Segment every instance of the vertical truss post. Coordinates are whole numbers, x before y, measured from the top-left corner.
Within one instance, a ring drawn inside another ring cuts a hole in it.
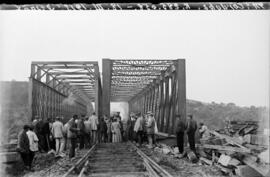
[[[99,70],[97,65],[94,65],[96,75],[95,76],[95,112],[98,117],[102,116],[101,115],[100,98],[100,85],[99,80],[100,82],[100,76],[96,73],[99,73]]]
[[[164,126],[162,126],[162,128],[163,132],[164,132],[168,133],[166,132],[167,130],[167,126],[169,123],[169,116],[168,118],[169,114],[168,115],[169,111],[169,76],[165,77],[165,104],[163,105],[164,109],[164,116],[163,123],[164,121]]]
[[[148,105],[148,111],[151,111],[151,107],[152,101],[151,103],[152,99],[152,90],[151,85],[149,85],[148,98],[149,98]]]
[[[178,90],[177,89],[178,105],[178,114],[180,114],[185,122],[186,118],[186,75],[185,64],[185,60],[183,59],[179,59],[177,60],[176,69],[177,84]]]
[[[144,105],[142,114],[144,114],[147,110],[147,95],[145,91],[143,94],[144,101]]]
[[[35,71],[35,67],[32,63],[31,65],[31,71],[29,79],[28,93],[28,97],[29,115],[31,121],[32,121],[34,116],[33,113],[34,115],[33,104],[33,79]]]
[[[37,80],[40,81],[41,79],[41,69],[39,68],[37,68]]]
[[[176,78],[176,74],[174,71],[172,74],[172,81],[171,83],[172,87],[171,85],[172,90],[171,94],[170,107],[171,114],[170,115],[170,124],[169,131],[167,131],[171,134],[175,133],[174,132],[175,125],[174,127],[175,121],[175,112],[177,96],[176,93],[176,85],[177,83]]]
[[[110,116],[110,107],[111,89],[111,78],[112,68],[112,64],[110,60],[111,59],[103,59],[102,62],[103,63],[102,70],[103,89],[102,99],[103,107],[103,114]]]
[[[154,79],[152,85],[152,94],[151,107],[150,109],[153,113],[154,115],[154,111],[155,99],[155,94],[156,86],[155,88],[156,84],[156,79]]]
[[[163,118],[164,120],[164,73],[163,71],[161,75],[160,86],[160,97],[159,110],[158,119],[159,125],[158,129],[161,130],[162,130],[162,128],[164,125]]]
[[[158,123],[158,110],[159,112],[158,108],[158,104],[160,96],[159,89],[160,91],[159,87],[159,83],[156,82],[155,89],[156,87],[156,92],[155,96],[156,98],[154,108],[155,106],[154,111],[154,113],[157,120],[156,120]]]

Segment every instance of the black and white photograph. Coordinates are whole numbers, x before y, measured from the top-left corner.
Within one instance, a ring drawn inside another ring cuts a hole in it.
[[[270,81],[270,2],[214,3],[180,3],[146,3],[115,3],[93,4],[88,3],[66,4],[0,4],[0,176],[15,177],[244,177],[270,177],[269,147],[270,135],[269,125]]]

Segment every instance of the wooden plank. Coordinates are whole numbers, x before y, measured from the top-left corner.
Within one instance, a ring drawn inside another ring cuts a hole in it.
[[[242,148],[228,146],[216,145],[204,144],[199,146],[206,149],[214,149],[224,151],[238,152],[243,153],[251,153],[251,152],[248,148],[247,150]]]
[[[229,144],[235,145],[241,148],[246,151],[251,151],[249,149],[243,146],[239,143],[237,142],[232,138],[226,135],[219,134],[219,133],[215,131],[209,130],[210,133],[220,138],[222,138],[226,140]]]

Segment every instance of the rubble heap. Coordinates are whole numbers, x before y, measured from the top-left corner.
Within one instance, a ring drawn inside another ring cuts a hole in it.
[[[172,147],[165,145],[163,145],[153,150],[161,152],[164,154],[170,154],[177,158],[187,157],[191,162],[209,166],[217,167],[226,175],[231,176],[236,175],[242,177],[255,177],[270,176],[269,167],[270,167],[269,160],[269,136],[261,134],[257,134],[258,123],[249,121],[245,122],[233,121],[226,134],[223,129],[220,131],[208,130],[210,135],[209,137],[200,140],[200,142],[196,146],[197,150],[196,155],[191,151],[185,149],[184,155],[179,155],[177,147]]]

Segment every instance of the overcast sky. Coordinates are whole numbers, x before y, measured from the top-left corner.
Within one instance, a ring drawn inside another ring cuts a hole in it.
[[[95,60],[99,61],[103,58],[132,59],[173,59],[186,58],[187,98],[207,102],[222,102],[227,103],[232,102],[242,106],[269,106],[269,79],[270,37],[270,11],[245,11],[114,11],[0,11],[0,80],[8,80],[27,81],[30,73],[30,67],[31,61],[42,61]]]

